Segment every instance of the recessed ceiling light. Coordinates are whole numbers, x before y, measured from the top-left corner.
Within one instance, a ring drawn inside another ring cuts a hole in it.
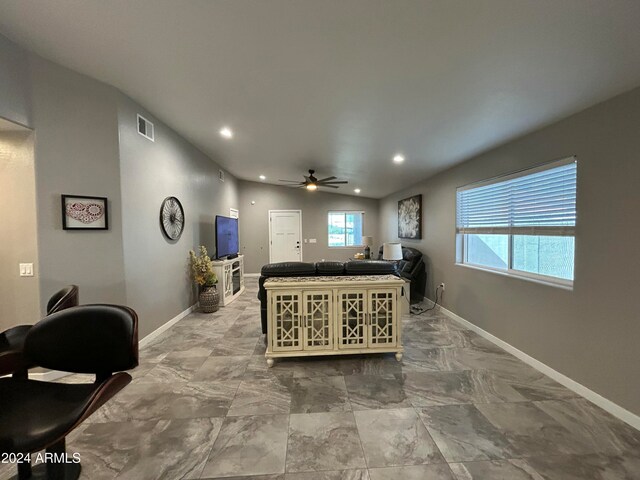
[[[229,139],[233,138],[233,132],[230,128],[225,126],[226,127],[221,128],[219,132],[220,135],[225,138]]]
[[[356,188],[355,190],[354,188],[354,192],[357,194],[358,194],[362,191],[361,190],[360,188]]]
[[[403,163],[405,161],[405,157],[401,154],[396,154],[393,158],[393,162],[397,164]]]
[[[261,175],[260,174],[259,179],[262,181],[266,180],[266,176],[265,175]]]

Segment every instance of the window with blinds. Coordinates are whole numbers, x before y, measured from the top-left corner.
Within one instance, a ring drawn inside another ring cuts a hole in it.
[[[498,270],[514,275],[530,277],[562,284],[571,284],[573,280],[574,264],[576,209],[576,186],[577,164],[575,157],[571,157],[513,174],[459,188],[457,192],[456,226],[458,263]]]

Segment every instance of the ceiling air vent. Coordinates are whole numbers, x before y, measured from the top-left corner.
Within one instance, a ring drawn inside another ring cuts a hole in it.
[[[225,181],[225,173],[221,168],[219,171],[219,180],[223,182]]]
[[[138,133],[149,140],[154,141],[154,124],[149,121],[145,118],[139,114],[137,114],[137,127]]]

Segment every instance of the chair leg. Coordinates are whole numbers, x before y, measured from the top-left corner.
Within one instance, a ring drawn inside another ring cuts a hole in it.
[[[31,464],[27,462],[21,462],[23,463],[18,463],[18,479],[21,480],[26,480],[32,477],[32,473]]]
[[[12,378],[17,379],[28,379],[28,369],[16,369],[12,374]]]
[[[46,453],[50,457],[44,466],[45,468],[47,480],[76,480],[80,477],[81,467],[80,463],[67,463],[65,443],[65,439],[63,439],[46,449]],[[38,473],[41,474],[40,468],[42,467],[42,463],[33,470],[38,470]]]

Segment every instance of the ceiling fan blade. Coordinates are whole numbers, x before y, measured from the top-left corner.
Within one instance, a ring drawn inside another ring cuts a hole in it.
[[[327,177],[323,179],[318,180],[318,183],[327,181],[332,180],[338,178],[334,176],[330,176],[332,177]]]
[[[318,182],[318,184],[323,185],[333,185],[344,184],[348,184],[348,181],[333,181],[329,182]]]

